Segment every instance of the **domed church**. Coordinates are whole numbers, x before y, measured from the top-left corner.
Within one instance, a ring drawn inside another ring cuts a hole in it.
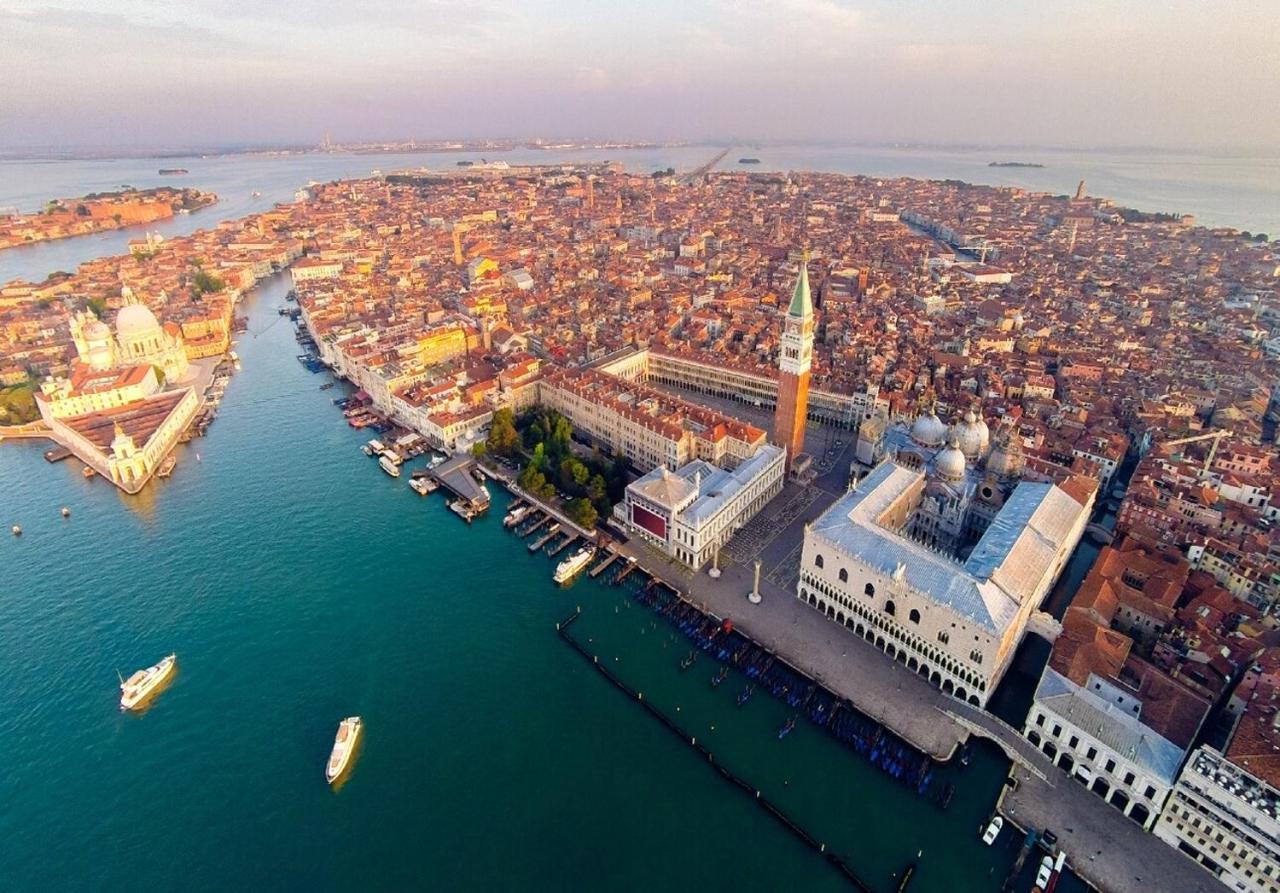
[[[101,371],[118,366],[144,364],[158,367],[167,382],[176,383],[184,378],[189,367],[180,328],[172,323],[162,326],[150,309],[138,301],[127,285],[122,291],[124,304],[117,315],[114,339],[107,326],[90,311],[76,314],[71,321],[71,333],[80,359],[93,369]]]

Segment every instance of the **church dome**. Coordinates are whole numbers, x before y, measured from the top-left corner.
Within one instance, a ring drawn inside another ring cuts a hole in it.
[[[958,481],[964,478],[966,471],[966,459],[964,454],[960,449],[953,438],[952,442],[944,449],[937,454],[934,461],[934,469],[937,476],[946,480]]]
[[[986,423],[971,410],[966,413],[962,423],[955,427],[955,435],[960,449],[968,459],[974,459],[985,453],[990,441],[990,432]]]
[[[91,343],[102,342],[108,342],[111,336],[109,327],[99,319],[93,319],[84,326],[83,330],[83,334],[86,341]]]
[[[1019,436],[1007,425],[997,433],[994,447],[986,463],[987,471],[998,478],[1007,480],[1021,476],[1025,465],[1025,460]]]
[[[918,416],[913,424],[910,433],[911,439],[921,446],[932,447],[938,447],[944,443],[947,432],[947,426],[932,412]]]
[[[133,340],[151,337],[159,334],[160,326],[154,314],[143,304],[133,303],[122,307],[117,316],[116,321],[117,336],[122,340]]]

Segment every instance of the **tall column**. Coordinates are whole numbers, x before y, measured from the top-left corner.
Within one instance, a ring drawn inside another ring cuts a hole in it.
[[[762,599],[759,593],[760,574],[762,562],[758,557],[754,562],[754,577],[753,588],[751,592],[748,596],[748,600],[753,604],[757,604],[761,603]]]

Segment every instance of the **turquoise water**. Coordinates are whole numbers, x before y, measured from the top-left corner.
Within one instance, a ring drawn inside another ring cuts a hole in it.
[[[502,529],[503,493],[488,516],[468,528],[447,510],[439,494],[423,499],[378,471],[319,384],[294,358],[293,329],[274,314],[288,285],[279,278],[248,300],[252,328],[238,346],[244,362],[207,437],[181,448],[176,475],[131,498],[81,474],[76,460],[48,465],[41,444],[0,446],[0,525],[23,524],[25,535],[0,539],[0,734],[7,743],[0,784],[0,889],[225,889],[239,886],[318,890],[355,886],[382,889],[843,889],[842,877],[706,766],[693,751],[611,686],[554,634],[554,623],[579,603],[585,610],[575,634],[599,639],[631,682],[696,724],[716,725],[716,753],[843,853],[878,890],[920,848],[925,856],[912,890],[995,890],[1014,852],[982,847],[975,834],[994,802],[1006,766],[980,749],[948,813],[897,788],[804,723],[784,743],[775,739],[784,708],[761,695],[738,712],[727,685],[712,693],[709,661],[682,677],[672,654],[641,634],[621,590],[584,578],[568,591],[550,583],[551,562]],[[147,665],[174,649],[180,659],[176,680],[143,715],[120,714],[116,674]],[[366,737],[347,783],[335,793],[324,782],[323,767],[338,720],[354,712],[366,718]]]

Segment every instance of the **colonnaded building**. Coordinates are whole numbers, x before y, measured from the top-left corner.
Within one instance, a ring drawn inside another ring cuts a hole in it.
[[[729,469],[719,468],[700,459],[690,462],[673,473],[663,464],[627,486],[624,501],[614,508],[615,521],[695,570],[704,566],[727,541],[783,488],[786,452],[781,448],[770,444],[761,444],[752,455]]]
[[[1020,481],[1008,475],[1008,456],[1000,455],[998,469],[987,474],[969,468],[955,433],[945,448],[937,450],[947,428],[931,414],[912,427],[916,442],[870,472],[805,530],[797,595],[803,601],[863,637],[949,694],[983,707],[1009,665],[1028,624],[1057,579],[1086,528],[1096,488],[1074,478],[1063,483]],[[985,449],[981,427],[966,419],[975,456]],[[1047,635],[1054,634],[1056,621],[1039,614],[1036,625]]]

